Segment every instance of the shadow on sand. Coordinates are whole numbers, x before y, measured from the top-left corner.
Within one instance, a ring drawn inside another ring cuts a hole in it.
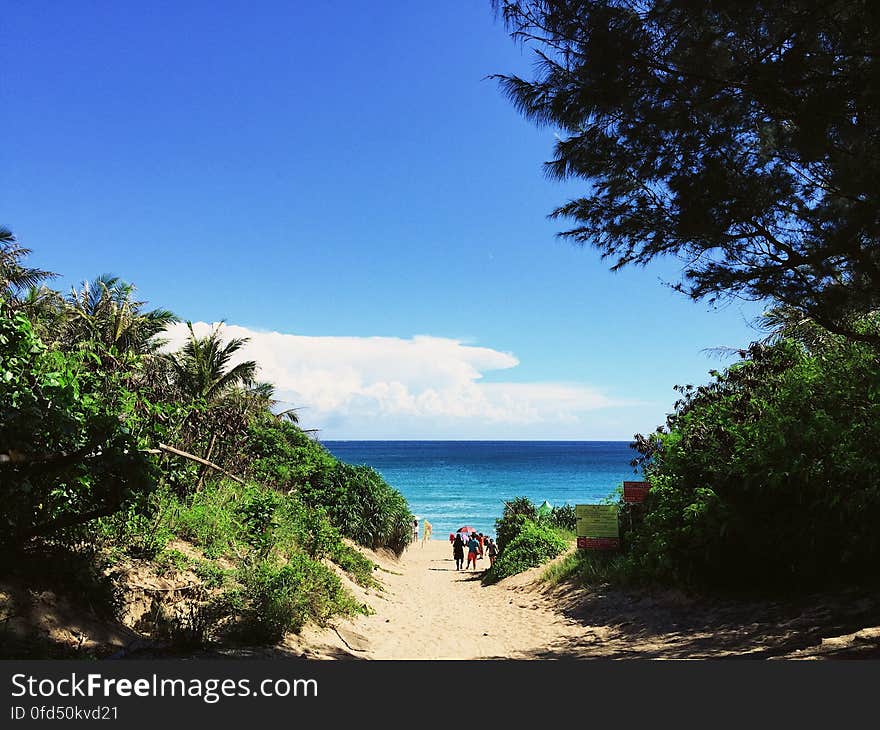
[[[544,592],[549,600],[555,603],[565,618],[586,628],[584,635],[576,639],[561,638],[550,645],[527,654],[528,658],[551,659],[580,658],[746,658],[765,659],[777,657],[818,656],[830,658],[880,658],[880,631],[868,631],[844,641],[843,636],[880,624],[880,595],[811,596],[795,601],[757,601],[694,599],[677,592],[668,592],[649,595],[616,591],[551,589]],[[839,641],[821,642],[830,637],[842,637]]]

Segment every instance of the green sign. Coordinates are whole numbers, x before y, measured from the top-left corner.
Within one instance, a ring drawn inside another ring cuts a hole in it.
[[[595,538],[619,538],[618,519],[618,505],[596,505],[575,505],[577,521],[577,536]]]

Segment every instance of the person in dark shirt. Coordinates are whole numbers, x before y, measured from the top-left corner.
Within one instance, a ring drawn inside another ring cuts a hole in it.
[[[453,544],[453,554],[456,564],[456,570],[461,570],[464,559],[464,542],[462,539],[461,534],[457,534],[454,539]]]

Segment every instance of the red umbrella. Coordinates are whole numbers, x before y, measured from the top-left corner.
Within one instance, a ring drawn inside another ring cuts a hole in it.
[[[474,533],[478,531],[474,528],[470,526],[463,526],[458,529],[457,532],[460,533],[464,532],[465,533]]]

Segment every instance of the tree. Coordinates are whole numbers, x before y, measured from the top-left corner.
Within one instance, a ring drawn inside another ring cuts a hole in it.
[[[205,337],[198,337],[193,330],[192,323],[188,321],[189,337],[187,341],[175,357],[175,366],[179,385],[184,393],[193,399],[215,400],[236,386],[250,386],[254,384],[257,367],[255,361],[244,361],[230,367],[234,355],[248,342],[248,338],[233,338],[224,344],[218,327]]]
[[[514,39],[536,46],[537,68],[534,79],[496,74],[504,91],[527,118],[561,131],[546,172],[553,178],[586,180],[588,193],[557,208],[550,216],[575,222],[560,235],[581,244],[592,244],[618,268],[631,264],[644,265],[660,256],[675,255],[685,261],[681,280],[674,287],[695,299],[733,297],[774,300],[799,311],[832,332],[880,347],[880,331],[864,327],[864,315],[880,309],[880,128],[877,117],[880,92],[880,6],[867,0],[791,0],[770,3],[759,0],[603,0],[492,0]]]
[[[54,273],[36,268],[24,266],[23,260],[32,252],[20,244],[12,232],[4,226],[0,226],[0,297],[10,301],[13,305],[20,304],[20,298],[46,279],[56,277]]]
[[[69,297],[68,330],[65,339],[69,342],[96,342],[112,354],[118,356],[155,354],[164,343],[158,336],[172,323],[179,320],[172,312],[163,309],[143,310],[145,302],[134,299],[135,286],[105,273],[91,282],[84,282],[80,290],[73,289]]]

